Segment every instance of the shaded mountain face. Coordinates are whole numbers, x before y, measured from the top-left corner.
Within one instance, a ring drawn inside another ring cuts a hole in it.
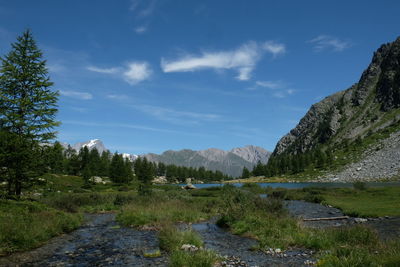
[[[230,151],[226,151],[218,149],[212,148],[206,150],[196,151],[187,149],[178,151],[174,151],[170,150],[165,152],[160,155],[156,154],[150,154],[142,155],[149,160],[155,162],[161,162],[167,164],[173,164],[178,166],[195,167],[195,168],[204,167],[209,170],[218,170],[234,177],[238,177],[242,175],[243,166],[251,170],[257,163],[259,161],[266,163],[271,153],[260,147],[252,146],[247,146],[242,148],[235,148]]]
[[[319,146],[329,146],[333,147],[341,144],[345,142],[353,141],[358,138],[362,138],[396,123],[400,120],[400,37],[396,41],[383,45],[374,53],[372,61],[366,70],[362,74],[359,82],[355,84],[346,90],[336,93],[311,106],[309,110],[294,129],[293,129],[278,142],[274,151],[273,155],[302,153],[313,149]]]

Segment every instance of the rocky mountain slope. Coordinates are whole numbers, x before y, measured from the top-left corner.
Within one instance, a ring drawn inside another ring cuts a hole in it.
[[[107,150],[104,145],[102,141],[98,139],[94,139],[86,142],[80,142],[73,145],[72,148],[79,152],[80,149],[84,147],[88,147],[89,150],[96,148],[100,154],[104,151],[106,151]]]
[[[385,149],[381,149],[377,142],[373,143],[368,146],[360,159],[361,161],[353,166],[345,167],[337,178],[344,179],[351,177],[361,177],[372,176],[378,178],[395,176],[399,174],[400,166],[398,142],[381,140],[373,137],[381,134],[390,127],[394,137],[389,137],[395,139],[400,129],[399,125],[400,117],[400,37],[394,42],[382,45],[373,55],[372,61],[368,67],[362,74],[359,82],[347,89],[334,94],[313,105],[300,121],[297,126],[281,139],[276,146],[272,156],[289,154],[293,155],[310,151],[318,147],[327,150],[337,151],[356,141],[363,140],[369,136],[369,140],[380,140]],[[369,151],[374,145],[379,147],[379,152]],[[359,175],[353,174],[353,169],[360,168],[361,163],[363,167],[358,171]],[[390,167],[384,164],[394,161]],[[391,169],[390,173],[387,168]]]
[[[242,174],[243,166],[251,170],[257,163],[259,161],[266,163],[271,153],[261,147],[251,146],[246,146],[241,148],[235,148],[230,151],[226,151],[218,149],[212,148],[206,150],[196,151],[188,149],[177,151],[168,150],[160,155],[154,154],[148,154],[144,155],[148,160],[156,162],[162,162],[166,164],[172,164],[180,166],[193,167],[204,167],[209,170],[218,170],[226,174],[236,177],[240,176]]]

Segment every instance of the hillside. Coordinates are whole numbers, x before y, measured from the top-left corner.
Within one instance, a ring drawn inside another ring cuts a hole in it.
[[[331,179],[341,180],[369,178],[386,178],[393,177],[399,174],[400,166],[399,157],[400,149],[398,140],[400,115],[400,37],[394,42],[382,45],[374,54],[371,62],[367,69],[363,72],[359,81],[348,89],[336,93],[311,106],[309,110],[296,127],[283,137],[276,146],[272,158],[287,155],[292,156],[311,152],[317,150],[328,151],[334,155],[334,161],[332,165],[338,166],[336,172],[340,172],[339,175],[330,175]]]

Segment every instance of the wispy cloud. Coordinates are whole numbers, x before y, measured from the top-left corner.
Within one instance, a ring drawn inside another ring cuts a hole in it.
[[[132,85],[134,85],[141,82],[141,81],[148,80],[152,74],[152,70],[147,62],[132,62],[128,64],[128,66],[127,70],[123,72],[123,74],[125,81]]]
[[[111,68],[101,68],[93,66],[89,66],[88,65],[87,70],[94,72],[109,74],[112,74],[120,72],[120,68],[115,67]]]
[[[188,55],[172,60],[161,59],[161,67],[163,71],[167,73],[172,72],[188,72],[206,69],[213,69],[217,70],[226,69],[232,69],[238,72],[236,79],[243,81],[251,79],[251,72],[255,69],[257,63],[266,51],[274,55],[284,53],[284,45],[282,44],[267,42],[261,44],[253,41],[251,41],[246,43],[234,50],[214,52],[204,52],[200,55]]]
[[[250,90],[255,90],[259,88],[264,88],[271,89],[270,93],[273,97],[278,98],[284,98],[294,94],[297,91],[288,87],[284,82],[280,81],[256,81],[254,86],[250,88],[247,89]]]
[[[150,127],[142,125],[133,124],[125,123],[112,123],[100,122],[102,123],[94,122],[82,121],[68,120],[64,120],[62,124],[76,125],[80,126],[89,127],[114,128],[112,129],[119,128],[130,129],[148,131],[152,132],[156,132],[172,134],[176,134],[194,136],[210,137],[212,135],[198,133],[194,133],[186,131],[180,131],[161,128]]]
[[[165,121],[176,124],[183,124],[188,125],[198,124],[202,121],[215,121],[221,119],[220,115],[208,113],[203,113],[187,111],[182,111],[164,107],[152,105],[135,104],[129,106],[140,111],[156,118],[160,120]]]
[[[257,86],[271,89],[275,89],[282,88],[283,86],[282,82],[280,81],[256,81],[256,84]]]
[[[114,100],[125,100],[129,99],[129,96],[122,94],[110,94],[106,95],[106,98]]]
[[[136,33],[141,34],[145,33],[148,29],[148,27],[143,25],[141,26],[139,26],[134,29]]]
[[[263,44],[263,49],[271,53],[275,56],[277,56],[286,52],[286,48],[284,44],[278,43],[274,41],[268,41]]]
[[[143,81],[150,79],[152,74],[152,70],[150,66],[147,62],[132,61],[125,66],[127,67],[117,67],[105,68],[101,68],[94,66],[88,66],[86,69],[93,72],[104,74],[114,74],[122,78],[123,80],[132,85],[135,85]]]
[[[130,5],[130,10],[134,15],[136,19],[137,23],[137,25],[134,29],[134,31],[138,34],[142,34],[148,31],[149,25],[151,21],[151,18],[155,11],[159,3],[159,0],[131,0]]]
[[[66,67],[65,66],[58,63],[53,63],[55,64],[49,64],[47,67],[49,71],[49,72],[54,73],[62,73],[66,71]]]
[[[92,94],[85,92],[75,91],[63,90],[59,90],[60,94],[63,96],[69,97],[82,100],[89,100],[93,98]]]
[[[156,7],[158,1],[156,0],[131,0],[130,11],[134,12],[137,16],[142,18],[145,17],[152,15]]]
[[[319,52],[325,50],[331,50],[336,52],[340,52],[352,46],[351,42],[343,40],[340,39],[332,36],[326,35],[320,35],[315,38],[309,41],[308,42],[312,44],[315,51]]]

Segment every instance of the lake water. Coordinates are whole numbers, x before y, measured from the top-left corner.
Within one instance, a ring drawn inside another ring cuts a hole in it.
[[[308,187],[318,187],[339,188],[349,188],[353,187],[353,183],[335,183],[329,182],[325,183],[307,182],[301,182],[297,183],[256,183],[263,187],[281,188],[292,189],[296,189]],[[400,182],[366,182],[367,187],[374,187],[395,186],[400,186]],[[200,188],[219,187],[225,184],[217,184],[192,184],[197,188],[202,189]],[[231,184],[237,187],[241,187],[244,183],[233,183]],[[186,184],[179,184],[179,186],[183,186]]]

